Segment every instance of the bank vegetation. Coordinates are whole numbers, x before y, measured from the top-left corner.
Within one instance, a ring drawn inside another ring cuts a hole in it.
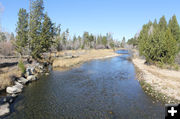
[[[136,34],[134,38],[129,39],[128,44],[131,45],[131,50],[133,53],[133,62],[136,67],[137,71],[137,77],[140,82],[141,82],[142,86],[145,90],[147,92],[154,97],[158,99],[158,98],[162,99],[166,102],[171,103],[180,102],[180,96],[179,91],[180,93],[180,73],[179,69],[180,65],[180,27],[177,20],[175,15],[174,15],[170,18],[169,22],[167,22],[165,16],[162,16],[159,21],[158,23],[156,19],[155,18],[154,22],[149,21],[147,24],[143,25],[143,26],[140,32]]]

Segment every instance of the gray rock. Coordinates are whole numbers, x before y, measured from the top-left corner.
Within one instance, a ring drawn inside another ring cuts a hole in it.
[[[0,106],[0,116],[3,116],[10,113],[9,104],[10,103],[6,103],[1,105]]]
[[[14,86],[20,89],[23,89],[24,86],[20,83],[16,81],[15,80],[15,85]]]
[[[22,92],[22,88],[20,86],[16,85],[15,86],[9,87],[6,88],[6,92],[10,94],[14,94]]]
[[[45,73],[45,75],[49,75],[49,73]]]
[[[11,96],[14,98],[15,97],[17,97],[17,94],[12,94]]]
[[[27,76],[33,75],[35,71],[35,67],[28,67],[27,69],[26,67],[26,72]]]
[[[6,102],[8,100],[5,98],[3,98],[3,102]]]
[[[41,65],[39,65],[39,69],[43,70],[44,67]]]
[[[8,103],[12,103],[14,98],[15,97],[9,96],[4,97],[0,98],[0,105],[10,102]]]
[[[27,84],[28,82],[28,80],[22,77],[20,78],[19,78],[18,82],[22,84]]]
[[[9,101],[11,104],[13,102],[13,98],[12,97]]]
[[[27,77],[28,82],[29,81],[33,81],[37,80],[36,76],[35,75],[31,75]]]

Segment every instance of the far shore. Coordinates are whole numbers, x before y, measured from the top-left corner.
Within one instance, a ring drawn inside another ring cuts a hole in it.
[[[145,60],[137,58],[135,58],[132,60],[136,68],[136,76],[138,80],[139,80],[142,87],[145,91],[148,94],[152,96],[157,100],[161,100],[165,102],[166,103],[180,103],[180,71],[177,71],[165,69],[161,69],[155,66],[151,65],[151,66],[144,64]]]
[[[53,64],[53,68],[56,70],[66,70],[70,68],[72,68],[78,66],[83,63],[87,61],[98,59],[110,58],[111,57],[119,56],[120,54],[115,53],[113,49],[101,49],[97,50],[91,49],[93,50],[79,50],[75,51],[71,50],[67,51],[58,52],[56,55],[57,58],[55,58]]]

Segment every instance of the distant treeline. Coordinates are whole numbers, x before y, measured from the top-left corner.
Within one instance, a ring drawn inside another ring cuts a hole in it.
[[[180,51],[180,27],[177,20],[175,15],[169,20],[168,24],[165,18],[165,16],[162,16],[159,21],[159,24],[155,18],[154,22],[148,21],[150,22],[144,25],[143,25],[142,29],[138,35],[137,33],[135,37],[128,40],[128,44],[130,44],[139,49],[139,53],[147,59],[145,60],[149,63],[153,63],[174,64],[174,62],[175,58]]]
[[[110,33],[108,33],[104,36],[100,35],[96,35],[98,36],[88,33],[90,32],[84,32],[82,36],[73,36],[72,40],[69,36],[69,30],[67,29],[65,33],[64,31],[61,35],[60,33],[56,36],[55,40],[56,38],[56,45],[55,43],[57,51],[65,50],[69,50],[86,49],[92,49],[90,48],[97,49],[103,49],[107,48],[107,49],[111,48],[120,47],[121,43],[117,41],[115,41]]]

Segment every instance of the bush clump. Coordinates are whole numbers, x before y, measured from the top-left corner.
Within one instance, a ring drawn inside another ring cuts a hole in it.
[[[21,71],[21,75],[24,75],[26,71],[26,69],[22,60],[23,59],[21,59],[18,64],[18,66]]]

